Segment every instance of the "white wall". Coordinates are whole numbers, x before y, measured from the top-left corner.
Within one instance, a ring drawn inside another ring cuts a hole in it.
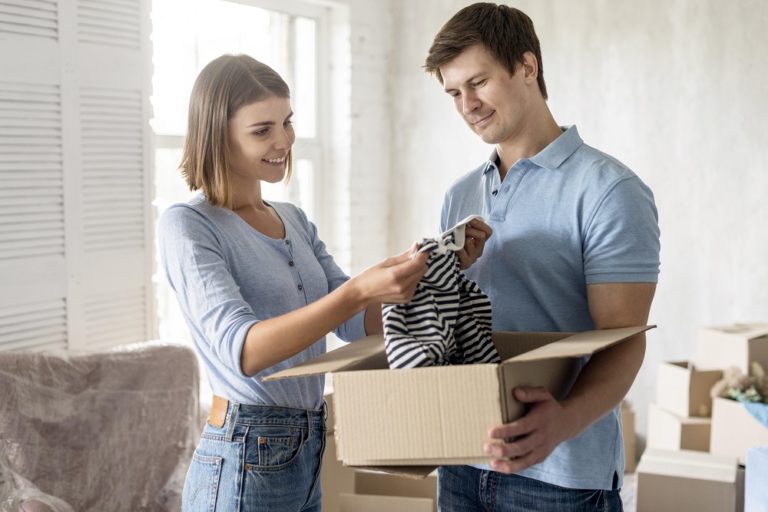
[[[655,192],[662,232],[662,270],[650,321],[660,326],[650,335],[646,362],[629,396],[638,411],[638,430],[645,432],[645,405],[653,397],[656,362],[668,359],[691,358],[694,354],[696,328],[701,325],[768,318],[768,115],[766,55],[768,48],[768,2],[759,0],[731,2],[692,0],[634,0],[526,0],[513,4],[533,17],[542,46],[543,61],[552,111],[560,124],[577,124],[586,142],[613,155],[629,165]],[[370,164],[381,170],[357,169],[364,200],[375,200],[370,208],[361,198],[352,210],[354,243],[359,259],[371,260],[404,249],[414,240],[437,232],[442,194],[451,182],[486,158],[490,150],[463,125],[439,85],[420,69],[434,34],[453,13],[470,2],[440,0],[392,1],[394,18],[383,23],[390,28],[389,40],[374,26],[359,27],[353,39],[353,57],[358,50],[357,78],[375,68],[378,73],[389,67],[383,62],[363,64],[364,57],[381,55],[369,45],[393,46],[388,96],[393,111],[389,134],[384,133],[376,118],[387,119],[386,104],[376,97],[385,89],[380,83],[356,83],[373,87],[370,103],[357,101],[370,120],[355,137]],[[387,187],[378,173],[390,170],[388,244],[384,249],[379,242],[383,216],[379,209]],[[377,244],[371,245],[362,225],[372,226]],[[360,56],[357,42],[368,48]]]
[[[394,44],[392,37],[394,30],[392,26],[394,3],[371,0],[337,0],[333,3],[347,8],[333,11],[337,18],[331,28],[335,49],[330,59],[330,65],[337,81],[333,92],[335,103],[331,118],[344,121],[335,127],[334,152],[338,159],[333,162],[326,190],[325,206],[329,210],[326,231],[320,233],[327,242],[329,250],[341,267],[355,274],[387,255],[388,202],[391,161],[390,128],[392,124],[392,113],[389,94],[389,81]]]

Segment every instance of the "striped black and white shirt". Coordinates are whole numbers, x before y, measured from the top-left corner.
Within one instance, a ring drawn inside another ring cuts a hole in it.
[[[467,219],[437,239],[423,239],[418,252],[429,252],[428,270],[419,283],[412,299],[408,304],[388,304],[383,307],[384,330],[386,353],[390,368],[408,368],[457,364],[492,363],[501,361],[491,339],[491,304],[488,298],[473,281],[466,278],[459,268],[459,261],[455,252],[464,246],[464,229],[468,220]]]

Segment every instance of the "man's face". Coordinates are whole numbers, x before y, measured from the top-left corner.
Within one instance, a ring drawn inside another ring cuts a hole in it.
[[[512,141],[525,130],[525,116],[529,110],[530,94],[530,80],[526,79],[524,65],[518,65],[515,73],[511,76],[506,68],[494,58],[484,46],[478,44],[468,48],[451,61],[439,67],[443,80],[444,90],[454,98],[454,106],[471,129],[481,137],[483,141],[489,144],[501,144]]]

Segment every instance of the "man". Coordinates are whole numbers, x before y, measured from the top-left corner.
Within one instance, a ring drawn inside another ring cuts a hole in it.
[[[659,271],[659,231],[652,193],[632,171],[611,157],[583,143],[575,126],[560,128],[548,108],[539,42],[531,20],[522,11],[502,5],[479,3],[463,8],[436,35],[424,68],[435,75],[469,127],[487,143],[496,146],[488,161],[458,180],[446,194],[441,219],[443,230],[469,214],[483,214],[494,232],[484,245],[484,232],[476,225],[474,244],[469,246],[461,264],[492,300],[494,330],[529,331],[579,331],[646,324]],[[566,399],[557,402],[544,388],[517,388],[514,397],[529,406],[525,417],[490,429],[486,451],[491,458],[489,467],[447,466],[439,469],[439,501],[441,510],[502,510],[509,511],[622,510],[620,495],[624,458],[617,405],[629,389],[641,365],[646,347],[643,334],[586,358],[582,370]]]

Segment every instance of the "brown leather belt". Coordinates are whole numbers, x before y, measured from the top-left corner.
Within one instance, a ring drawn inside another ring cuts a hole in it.
[[[208,417],[207,421],[210,425],[221,429],[225,424],[227,411],[229,402],[227,399],[214,395],[213,396],[209,417]]]

